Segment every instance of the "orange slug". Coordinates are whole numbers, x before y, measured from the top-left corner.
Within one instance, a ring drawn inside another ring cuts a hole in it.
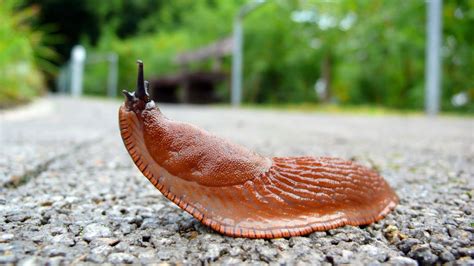
[[[165,117],[150,98],[147,91],[148,82],[144,81],[142,61],[138,61],[138,73],[137,88],[134,93],[124,91],[126,98],[125,103],[119,108],[119,121],[121,135],[126,148],[138,168],[163,195],[196,218],[200,222],[218,232],[228,236],[254,238],[274,238],[304,235],[317,231],[330,229],[346,225],[365,225],[380,220],[392,210],[398,202],[398,197],[383,178],[376,172],[353,162],[335,158],[323,157],[282,157],[266,158],[251,151],[246,148],[232,143],[190,124],[171,120]]]

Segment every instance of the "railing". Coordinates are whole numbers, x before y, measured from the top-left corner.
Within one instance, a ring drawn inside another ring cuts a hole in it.
[[[117,96],[118,72],[118,55],[113,52],[102,54],[95,53],[95,54],[88,55],[84,47],[79,45],[73,47],[70,60],[61,68],[57,82],[58,92],[65,94],[69,94],[77,98],[83,94],[83,83],[84,69],[86,65],[96,64],[106,62],[108,62],[107,92],[107,96],[113,98]]]

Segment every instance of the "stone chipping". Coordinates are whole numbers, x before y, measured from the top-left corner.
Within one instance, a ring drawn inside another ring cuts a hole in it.
[[[192,123],[268,156],[301,155],[316,155],[335,156],[353,160],[377,169],[395,189],[401,200],[395,211],[379,222],[361,227],[348,226],[300,237],[260,240],[225,237],[214,232],[166,199],[147,181],[133,164],[120,139],[117,123],[118,101],[51,97],[42,101],[42,111],[46,103],[48,112],[35,112],[34,104],[29,113],[15,116],[21,111],[0,112],[0,264],[34,265],[39,264],[60,265],[97,263],[126,264],[158,264],[164,262],[182,264],[198,264],[303,265],[312,264],[329,265],[356,264],[425,265],[451,263],[474,266],[474,119],[452,117],[339,115],[319,113],[304,113],[246,109],[238,110],[221,107],[159,105],[168,117]]]

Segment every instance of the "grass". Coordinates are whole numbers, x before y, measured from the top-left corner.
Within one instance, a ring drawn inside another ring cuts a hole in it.
[[[282,111],[312,113],[316,112],[321,113],[339,114],[343,115],[348,114],[378,116],[385,116],[389,115],[400,116],[416,116],[425,115],[424,110],[410,109],[398,109],[375,105],[345,105],[329,104],[307,103],[296,104],[293,103],[289,104],[242,104],[244,109],[280,110]],[[464,117],[474,117],[474,113],[470,112],[456,111],[451,110],[449,111],[444,111],[440,112],[440,116],[457,117],[461,116]]]
[[[422,115],[423,112],[416,110],[402,110],[389,108],[381,106],[371,105],[344,105],[328,104],[306,103],[300,104],[244,104],[242,108],[251,109],[269,109],[293,112],[302,112],[311,113],[315,112],[337,114],[351,114],[370,115],[374,116],[395,115]]]
[[[6,97],[2,97],[2,95],[0,95],[0,110],[8,109],[12,108],[29,103],[30,101],[31,100],[21,99],[23,100],[13,99],[13,100],[11,99]]]

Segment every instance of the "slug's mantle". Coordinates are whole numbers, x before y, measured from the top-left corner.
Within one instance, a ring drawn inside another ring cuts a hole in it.
[[[283,157],[265,158],[245,148],[227,141],[189,124],[170,120],[166,118],[150,99],[147,92],[147,83],[143,77],[143,64],[138,60],[139,70],[137,84],[137,89],[134,93],[124,92],[126,100],[119,110],[119,120],[121,136],[128,151],[138,168],[161,193],[204,224],[225,235],[237,237],[262,238],[273,238],[303,235],[320,230],[325,230],[345,225],[360,225],[369,224],[381,219],[393,209],[398,202],[398,197],[382,177],[372,170],[349,161],[325,157]]]

